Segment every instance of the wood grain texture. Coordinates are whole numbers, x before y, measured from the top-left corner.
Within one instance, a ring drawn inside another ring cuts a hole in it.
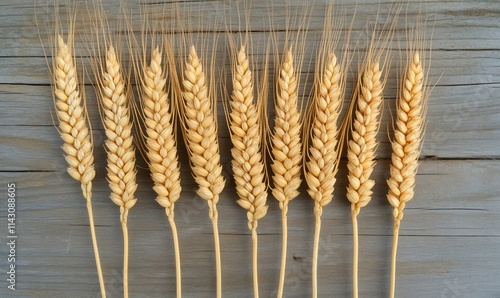
[[[397,293],[399,297],[500,297],[500,187],[498,181],[500,173],[500,3],[496,1],[429,1],[425,3],[434,23],[432,66],[429,81],[435,85],[430,98],[427,130],[417,182],[415,198],[408,204],[401,227],[398,257]],[[53,125],[51,114],[53,110],[47,66],[36,30],[32,0],[5,0],[0,3],[0,160],[0,193],[5,199],[7,182],[17,182],[18,245],[16,297],[97,297],[99,290],[85,208],[79,185],[65,171],[66,166],[60,147],[62,143]],[[138,203],[129,215],[130,243],[130,297],[172,297],[175,293],[175,272],[171,233],[162,208],[157,205],[148,172],[143,167],[138,174]],[[373,175],[376,181],[373,200],[359,215],[360,249],[359,284],[361,297],[383,297],[388,295],[392,222],[392,209],[386,200],[390,150],[386,129],[390,120],[390,111],[386,108],[380,133],[379,159]],[[183,192],[175,208],[182,252],[184,297],[214,297],[215,285],[212,229],[206,203],[197,196],[182,141],[179,148]],[[221,154],[227,186],[219,199],[219,214],[222,251],[223,293],[224,297],[252,297],[251,238],[247,228],[245,212],[237,204],[230,164],[230,140],[219,104]],[[345,197],[346,175],[345,160],[341,160],[334,200],[323,212],[324,220],[320,246],[319,297],[349,297],[351,293],[351,257],[352,241],[349,203]],[[110,199],[105,174],[104,136],[92,87],[87,85],[88,105],[96,146],[96,176],[93,194],[95,219],[108,297],[121,297],[121,234],[117,210]],[[289,250],[285,288],[285,297],[310,297],[311,259],[314,224],[313,203],[302,186],[300,196],[289,204]],[[281,230],[279,206],[272,198],[267,216],[259,222],[259,272],[262,297],[274,297],[278,284]],[[206,1],[203,11],[194,0],[190,18],[195,19],[204,12],[221,18],[230,13],[230,1]],[[352,34],[357,37],[366,25],[366,17],[376,11],[379,0],[359,0]],[[0,272],[7,271],[7,202],[2,200],[0,214]],[[387,108],[395,106],[398,55],[396,51],[385,95]],[[313,41],[319,39],[323,16],[321,6],[322,0],[312,9],[309,38]],[[267,18],[254,18],[252,25],[255,47],[261,51],[264,45]],[[276,0],[273,20],[278,28],[284,23],[283,3]],[[253,8],[256,15],[267,14],[266,1],[255,1]],[[12,296],[1,273],[0,297]],[[313,47],[307,50],[304,72],[312,67]],[[147,1],[151,8],[163,7],[161,1]],[[40,37],[45,41],[49,34],[41,25]],[[347,0],[348,18],[352,16],[353,3]],[[77,52],[84,57],[86,49],[77,43]],[[410,5],[409,15],[414,16],[419,6]],[[118,0],[106,1],[106,9],[116,5]],[[404,41],[404,31],[396,33],[396,40]],[[220,46],[218,56],[226,55],[225,46]],[[44,13],[43,1],[37,1],[40,13]],[[229,17],[234,27],[237,19],[232,13]]]

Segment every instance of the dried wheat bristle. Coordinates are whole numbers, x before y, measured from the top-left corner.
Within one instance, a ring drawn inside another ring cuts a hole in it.
[[[257,227],[257,221],[266,215],[268,206],[266,204],[267,195],[261,149],[261,134],[259,114],[257,108],[253,102],[254,98],[254,89],[252,73],[249,67],[249,61],[245,51],[245,47],[241,47],[234,62],[234,72],[232,77],[233,89],[230,103],[231,109],[230,118],[231,138],[233,146],[231,150],[233,159],[232,164],[237,193],[240,199],[237,201],[240,206],[248,211],[247,215],[249,228],[252,229]]]
[[[77,71],[73,60],[71,48],[66,44],[61,36],[58,36],[58,44],[57,55],[55,58],[55,70],[54,74],[55,86],[54,91],[56,98],[56,111],[59,122],[59,131],[64,142],[62,149],[66,154],[65,158],[69,165],[67,169],[70,176],[81,183],[83,194],[86,199],[90,199],[92,186],[92,181],[95,176],[93,150],[93,146],[91,142],[90,132],[84,108],[80,94],[77,79]]]
[[[169,102],[168,95],[165,88],[166,84],[166,76],[162,68],[162,56],[157,47],[152,54],[150,65],[144,70],[143,82],[143,111],[147,137],[146,144],[151,176],[155,184],[154,189],[157,194],[156,201],[167,210],[167,215],[172,214],[174,204],[180,196],[181,191],[180,176],[180,171],[178,162],[177,151],[171,119],[171,114],[169,110]]]

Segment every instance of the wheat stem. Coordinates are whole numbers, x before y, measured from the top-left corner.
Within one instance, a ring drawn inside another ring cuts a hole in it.
[[[99,252],[97,244],[96,234],[95,230],[95,226],[93,217],[93,213],[91,201],[91,194],[90,194],[87,199],[87,208],[89,219],[89,223],[91,234],[91,238],[92,240],[95,259],[100,287],[101,295],[104,298],[106,297],[106,295],[103,276]]]
[[[282,244],[281,263],[279,285],[277,297],[281,298],[283,295],[285,276],[286,271],[285,270],[286,263],[287,249],[287,242],[288,244],[287,238],[288,234],[287,230],[287,214],[288,206],[285,206],[282,210]]]
[[[253,280],[254,294],[254,298],[258,298],[259,296],[258,274],[258,243],[257,230],[255,225],[252,229],[253,252]]]
[[[353,290],[353,298],[357,298],[358,296],[358,228],[357,215],[354,213],[352,213],[352,217],[353,239],[353,265],[352,272],[353,276],[352,278],[353,286],[352,284]]]
[[[122,214],[122,218],[121,225],[122,223],[123,241],[123,292],[124,298],[128,298],[128,257],[129,253],[128,242],[128,238],[127,217],[126,213]]]
[[[181,270],[180,253],[178,237],[177,228],[174,220],[174,216],[172,214],[171,216],[167,216],[169,223],[171,227],[173,240],[174,244],[175,264],[176,268],[176,292],[177,298],[181,298],[182,297],[181,280]]]
[[[396,218],[394,218],[393,237],[393,241],[391,259],[391,265],[390,286],[390,298],[394,298],[395,296],[396,273],[396,262],[398,243],[400,220]]]
[[[102,298],[106,298],[106,295],[103,276],[100,259],[99,251],[98,249],[96,236],[95,227],[93,216],[93,213],[91,201],[91,194],[89,194],[87,199],[87,203],[86,205],[88,213],[90,230],[91,232],[91,236],[92,240],[95,259],[100,287],[101,294]]]
[[[313,298],[317,298],[317,267],[318,261],[319,245],[321,225],[321,220],[322,208],[320,204],[316,202],[315,205],[315,226],[314,241],[313,248],[312,271],[312,296]]]
[[[213,215],[211,218],[213,230],[214,238],[215,253],[216,269],[216,296],[217,298],[221,298],[222,296],[222,279],[221,260],[220,243],[219,239],[218,222],[218,212],[216,208],[216,206],[214,206]]]

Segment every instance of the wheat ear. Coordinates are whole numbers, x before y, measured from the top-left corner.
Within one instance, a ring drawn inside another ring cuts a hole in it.
[[[415,182],[423,134],[425,113],[426,111],[426,101],[423,91],[424,73],[418,52],[415,52],[410,63],[409,67],[406,72],[402,86],[402,94],[397,101],[396,119],[395,126],[394,137],[391,141],[392,153],[390,171],[390,177],[387,181],[389,188],[387,196],[389,203],[393,206],[394,228],[391,269],[390,298],[394,297],[395,293],[396,263],[396,259],[400,222],[403,217],[403,210],[407,202],[413,198]]]
[[[382,95],[383,85],[380,79],[382,73],[377,62],[372,62],[365,69],[362,75],[357,101],[355,107],[354,119],[348,144],[348,180],[347,197],[351,203],[351,212],[355,215],[359,214],[360,209],[368,204],[371,199],[372,189],[375,183],[370,177],[375,164],[375,150],[377,146],[376,135],[379,128],[379,116],[383,100]]]
[[[59,121],[59,131],[64,143],[62,148],[66,155],[65,158],[69,165],[67,169],[70,176],[76,180],[81,182],[81,187],[83,195],[86,200],[90,228],[101,294],[102,297],[106,297],[105,289],[100,260],[95,230],[91,200],[92,196],[92,181],[95,177],[93,147],[92,140],[85,109],[85,101],[82,101],[78,86],[77,71],[73,58],[71,47],[65,43],[62,37],[59,34],[57,40],[58,44],[54,67],[54,92],[56,99],[55,105],[57,117]]]
[[[315,217],[315,230],[312,271],[313,279],[313,297],[317,297],[317,267],[320,231],[322,210],[333,198],[334,185],[336,181],[335,175],[338,168],[338,156],[337,147],[339,132],[337,124],[342,104],[341,91],[341,71],[335,55],[331,52],[325,62],[325,68],[321,77],[318,81],[317,90],[313,100],[312,107],[311,138],[308,150],[308,160],[306,164],[307,170],[305,174],[305,179],[308,186],[308,192],[315,203],[314,211]]]
[[[271,149],[273,162],[271,166],[273,174],[272,178],[274,187],[272,191],[273,196],[279,201],[279,205],[282,212],[282,252],[280,277],[278,297],[283,294],[287,248],[287,219],[288,203],[299,194],[298,189],[301,182],[301,168],[302,156],[301,152],[302,148],[301,138],[301,121],[298,106],[298,91],[297,80],[294,65],[292,52],[289,49],[285,54],[284,59],[279,72],[279,76],[277,82],[277,95],[275,103],[275,123]]]
[[[174,204],[179,199],[181,191],[180,176],[180,171],[178,162],[177,149],[172,122],[168,95],[166,91],[166,75],[162,68],[162,55],[158,48],[153,51],[150,64],[144,69],[143,82],[143,107],[144,121],[147,137],[146,141],[147,155],[152,179],[155,184],[153,188],[157,194],[156,200],[165,210],[171,226],[174,242],[174,250],[176,261],[176,279],[177,297],[181,297],[181,278],[180,255],[176,225],[174,219]]]
[[[267,188],[265,182],[264,167],[261,149],[262,151],[260,122],[258,110],[254,102],[254,89],[252,73],[249,67],[249,61],[246,54],[245,47],[241,47],[236,56],[232,78],[233,88],[230,104],[231,109],[230,116],[230,120],[231,138],[233,146],[231,150],[232,158],[232,166],[236,186],[236,190],[239,197],[238,204],[243,208],[247,210],[248,226],[252,232],[253,246],[253,271],[254,297],[259,297],[258,284],[258,276],[257,257],[258,247],[257,230],[258,220],[262,218],[266,215],[268,206],[266,205],[267,193]]]
[[[113,202],[120,207],[120,217],[124,240],[123,283],[124,297],[128,297],[128,233],[127,222],[128,212],[135,204],[137,200],[135,196],[135,192],[137,188],[136,180],[135,157],[135,149],[133,144],[132,129],[132,124],[125,81],[122,74],[121,66],[113,46],[110,45],[106,53],[105,66],[102,73],[100,85],[101,89],[101,101],[103,121],[107,138],[106,142],[107,156],[107,177],[111,191],[110,197]]]
[[[383,99],[382,94],[384,84],[381,79],[382,72],[378,61],[368,61],[362,74],[359,84],[357,96],[357,100],[354,106],[353,121],[351,128],[347,151],[348,165],[348,178],[347,197],[351,204],[351,212],[353,227],[353,297],[357,297],[358,281],[357,283],[358,271],[358,236],[357,217],[361,208],[367,205],[371,199],[372,189],[375,183],[370,177],[375,165],[375,160],[376,148],[378,144],[376,137],[380,125],[378,117],[381,111]]]
[[[198,195],[208,202],[209,210],[209,216],[213,225],[216,261],[217,296],[220,297],[221,293],[221,270],[220,249],[218,227],[218,212],[216,206],[219,199],[219,195],[222,191],[225,185],[225,181],[222,175],[222,167],[220,163],[220,158],[219,147],[217,137],[217,124],[213,110],[213,102],[209,95],[210,94],[201,62],[194,47],[191,45],[184,73],[183,84],[184,88],[183,92],[184,104],[183,110],[184,116],[185,137],[187,142],[191,166],[195,180],[199,187],[197,191]]]

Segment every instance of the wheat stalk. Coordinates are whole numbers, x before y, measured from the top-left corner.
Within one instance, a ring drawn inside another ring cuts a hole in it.
[[[171,226],[174,242],[174,249],[176,260],[176,267],[177,297],[181,297],[181,278],[180,255],[176,225],[174,219],[174,204],[179,199],[181,191],[180,176],[180,171],[178,162],[177,149],[172,122],[168,95],[166,91],[166,75],[162,68],[162,55],[158,48],[153,51],[150,63],[143,71],[143,106],[144,122],[147,136],[146,141],[147,155],[152,179],[155,184],[153,188],[157,194],[156,200],[165,210]]]
[[[212,222],[213,226],[216,260],[217,296],[221,296],[221,272],[220,249],[218,227],[218,212],[216,206],[219,199],[219,195],[222,191],[225,185],[225,181],[222,175],[222,167],[220,163],[220,158],[219,147],[217,137],[217,122],[214,116],[213,107],[214,103],[207,83],[201,62],[197,54],[194,46],[191,46],[185,67],[183,83],[184,89],[182,93],[184,100],[183,110],[184,114],[183,124],[185,132],[185,138],[187,142],[191,166],[195,180],[199,187],[196,194],[207,201],[209,208],[209,216]]]
[[[347,67],[350,63],[351,57],[348,52],[350,37],[350,29],[344,30],[346,13],[332,2],[326,5],[322,35],[315,68],[313,90],[306,116],[304,131],[304,167],[303,167],[308,193],[314,202],[315,229],[313,244],[312,273],[312,297],[318,297],[318,261],[321,226],[321,218],[324,207],[332,201],[337,172],[346,133],[346,122],[348,114],[342,123],[338,123],[343,104],[346,80]],[[339,41],[343,30],[346,38],[343,48],[343,57],[340,61],[335,54],[338,50]]]
[[[67,169],[70,176],[74,179],[81,182],[81,187],[83,195],[86,200],[90,228],[101,294],[102,297],[106,297],[106,295],[94,225],[92,206],[91,200],[92,196],[92,181],[95,176],[93,148],[91,133],[85,109],[85,101],[82,102],[82,98],[79,91],[77,71],[73,58],[72,47],[65,43],[62,37],[58,34],[57,41],[57,52],[55,56],[54,71],[54,89],[56,113],[59,123],[59,132],[64,142],[62,148],[65,153],[65,158],[69,165]]]
[[[390,177],[387,181],[389,188],[387,199],[394,209],[393,214],[394,218],[392,258],[391,267],[391,274],[390,297],[394,297],[395,293],[396,263],[396,257],[400,222],[403,217],[403,210],[407,202],[413,198],[415,182],[423,135],[425,114],[426,112],[426,101],[423,91],[424,85],[424,73],[418,52],[415,51],[405,75],[402,86],[402,92],[397,101],[396,119],[395,126],[394,137],[391,141],[392,151],[390,171]]]
[[[347,151],[348,165],[348,178],[347,197],[351,204],[351,212],[353,227],[353,297],[357,297],[358,284],[357,280],[358,260],[358,236],[357,217],[361,208],[367,205],[371,199],[372,189],[375,183],[370,177],[375,165],[375,153],[377,145],[376,136],[380,125],[378,117],[381,111],[383,99],[382,94],[384,84],[381,78],[382,72],[378,61],[369,61],[366,65],[362,74],[357,92],[357,100],[354,107],[353,122],[351,128]]]
[[[301,181],[300,173],[301,173],[302,152],[301,133],[301,121],[298,106],[298,82],[294,67],[293,55],[291,50],[287,50],[285,54],[283,62],[280,68],[277,84],[277,94],[275,104],[275,123],[271,149],[273,162],[271,166],[273,173],[272,179],[274,188],[272,190],[272,194],[279,202],[280,209],[282,210],[282,227],[283,231],[282,238],[282,255],[278,296],[282,296],[284,281],[286,263],[287,245],[287,219],[288,203],[299,195],[298,191]]]
[[[351,203],[351,214],[353,230],[353,259],[352,278],[353,298],[358,298],[358,228],[357,217],[362,207],[366,206],[370,202],[372,195],[372,189],[375,184],[374,180],[370,178],[375,165],[376,150],[379,144],[376,138],[380,126],[379,117],[383,108],[383,92],[387,78],[387,70],[390,66],[392,57],[387,51],[395,32],[403,2],[394,2],[389,5],[388,16],[380,29],[377,24],[380,17],[380,11],[377,12],[375,24],[371,31],[371,37],[368,43],[366,55],[361,65],[359,77],[348,115],[350,119],[348,127],[350,138],[347,144],[348,176],[347,198]]]
[[[137,200],[135,196],[135,192],[137,188],[136,180],[135,157],[135,149],[133,144],[132,129],[132,124],[128,99],[127,87],[124,80],[120,63],[114,48],[111,44],[106,51],[105,65],[102,71],[99,84],[100,88],[103,123],[105,128],[107,139],[105,143],[107,151],[107,177],[111,191],[110,197],[113,202],[120,207],[120,218],[122,226],[124,241],[123,281],[124,297],[128,297],[128,236],[127,219],[129,209],[133,207]]]
[[[341,85],[342,73],[336,57],[334,53],[330,53],[325,63],[324,71],[318,80],[316,95],[313,97],[312,108],[313,117],[311,122],[312,134],[307,154],[308,158],[306,165],[307,170],[305,174],[305,179],[308,186],[308,193],[315,202],[314,212],[315,216],[315,232],[313,254],[313,266],[312,270],[313,278],[313,297],[317,297],[317,266],[322,210],[333,198],[334,185],[336,181],[335,175],[338,168],[338,160],[339,154],[337,148],[338,138],[340,129],[338,128],[337,123],[342,105],[342,89]]]
[[[258,220],[262,218],[266,215],[268,206],[266,205],[267,193],[267,188],[265,183],[264,166],[262,155],[261,132],[261,126],[259,116],[258,109],[254,103],[254,87],[252,73],[249,66],[249,61],[243,45],[235,56],[233,63],[233,72],[232,79],[233,87],[230,105],[231,109],[230,116],[230,120],[231,138],[233,146],[231,150],[232,158],[232,166],[237,193],[239,197],[238,204],[247,211],[248,227],[252,231],[253,247],[253,269],[254,297],[259,297],[258,284],[257,251],[258,246],[257,231]]]

